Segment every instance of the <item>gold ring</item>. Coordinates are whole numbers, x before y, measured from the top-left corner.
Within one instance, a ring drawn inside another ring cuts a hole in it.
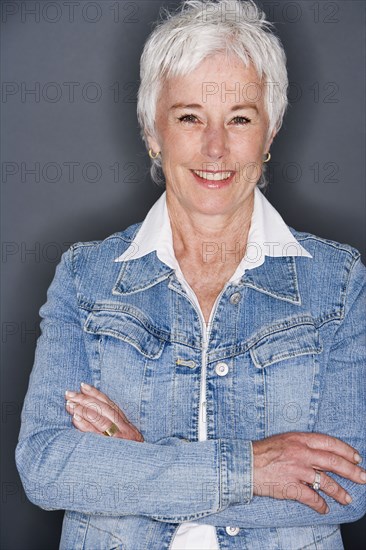
[[[117,427],[115,423],[112,423],[111,426],[104,431],[103,434],[107,436],[112,437],[118,432],[119,432],[119,428]]]

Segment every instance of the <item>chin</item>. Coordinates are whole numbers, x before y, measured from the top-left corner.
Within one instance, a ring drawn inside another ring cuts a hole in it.
[[[202,214],[211,215],[223,215],[228,213],[235,208],[235,202],[232,200],[225,200],[217,194],[212,197],[202,197],[202,194],[200,192],[200,196],[190,201],[192,205],[192,209]]]

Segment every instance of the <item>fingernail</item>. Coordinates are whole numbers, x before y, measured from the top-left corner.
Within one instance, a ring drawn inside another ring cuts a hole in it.
[[[73,418],[77,421],[82,421],[82,419],[76,412],[73,416]]]
[[[65,393],[66,397],[74,397],[76,396],[76,392],[71,391],[67,390]]]
[[[360,477],[362,481],[366,481],[366,473],[364,472],[363,471],[360,475]]]
[[[67,400],[66,403],[67,406],[71,407],[75,405],[75,402],[71,401],[72,400]]]
[[[361,456],[357,453],[355,453],[354,456],[354,460],[359,463],[363,460],[362,459]]]
[[[348,493],[345,498],[345,499],[347,503],[351,503],[352,502],[352,498]]]
[[[81,386],[84,390],[89,391],[93,388],[88,384],[83,382],[82,383],[81,381]]]

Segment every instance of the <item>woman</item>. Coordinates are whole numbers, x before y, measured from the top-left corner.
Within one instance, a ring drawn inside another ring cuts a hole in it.
[[[74,244],[63,256],[42,311],[42,329],[24,408],[16,461],[28,498],[44,509],[66,509],[60,548],[67,549],[259,549],[343,549],[339,524],[356,520],[364,514],[366,472],[359,464],[365,455],[363,366],[365,362],[363,311],[365,294],[365,269],[357,249],[290,228],[262,194],[271,144],[281,126],[286,106],[287,79],[285,53],[255,3],[232,0],[204,3],[192,0],[154,29],[145,46],[141,61],[141,79],[137,114],[152,163],[153,179],[165,178],[166,190],[143,221],[102,241]]]

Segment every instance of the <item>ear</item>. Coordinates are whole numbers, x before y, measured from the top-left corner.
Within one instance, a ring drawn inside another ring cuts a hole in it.
[[[269,152],[270,148],[275,137],[277,133],[276,130],[273,130],[271,134],[266,143],[265,152]]]
[[[161,149],[160,145],[155,137],[151,136],[150,134],[146,134],[146,138],[148,143],[149,148],[155,153],[157,153],[161,151]]]

